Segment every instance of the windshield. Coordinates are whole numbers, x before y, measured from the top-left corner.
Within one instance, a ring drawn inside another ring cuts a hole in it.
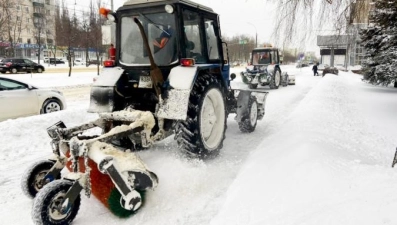
[[[150,48],[154,58],[155,63],[160,66],[163,65],[169,65],[177,60],[176,47],[175,20],[173,14],[169,14],[165,12],[160,13],[142,14],[122,17],[121,22],[121,45],[120,60],[121,64],[134,66],[135,65],[149,65],[150,63],[149,56],[146,49],[138,26],[133,19],[137,17],[142,24],[147,35]]]
[[[253,52],[252,58],[253,62],[253,65],[270,64],[271,62],[271,52],[268,50],[265,50],[261,51],[257,51]]]

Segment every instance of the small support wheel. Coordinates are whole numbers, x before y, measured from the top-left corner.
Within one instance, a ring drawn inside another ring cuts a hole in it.
[[[62,205],[65,199],[66,194],[73,184],[71,181],[65,180],[57,180],[50,183],[43,188],[38,194],[34,201],[32,209],[32,218],[35,224],[44,224],[48,225],[63,224],[69,224],[73,221],[77,214],[80,206],[81,199],[80,194],[77,197],[73,202],[69,202],[67,208],[63,209]]]
[[[45,185],[54,180],[54,179],[54,178],[46,180],[44,180],[44,178],[49,171],[54,165],[55,164],[53,161],[47,160],[42,160],[35,163],[28,168],[27,168],[22,177],[21,181],[21,185],[23,193],[27,196],[33,199],[36,195]],[[61,178],[60,173],[55,179],[60,179]]]

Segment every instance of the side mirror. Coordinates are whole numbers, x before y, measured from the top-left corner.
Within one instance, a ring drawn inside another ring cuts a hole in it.
[[[34,88],[30,85],[28,85],[28,90],[32,90]]]
[[[228,64],[228,60],[224,60],[224,64]]]
[[[236,78],[236,74],[234,73],[233,72],[230,76],[231,80],[234,80]]]

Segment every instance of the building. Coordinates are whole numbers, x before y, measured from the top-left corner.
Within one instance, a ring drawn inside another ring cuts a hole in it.
[[[42,57],[48,54],[50,47],[55,43],[55,25],[54,21],[55,13],[55,0],[10,0],[6,1],[3,1],[0,7],[5,24],[6,25],[1,26],[0,45],[0,56],[5,57],[9,57],[13,56],[18,57],[22,57],[34,59],[38,57],[38,53]]]
[[[346,21],[348,25],[346,30],[346,34],[334,35],[321,36],[317,36],[317,44],[320,48],[320,52],[321,58],[320,62],[324,64],[333,65],[341,64],[346,67],[350,66],[361,65],[363,59],[365,55],[365,51],[363,47],[360,43],[360,30],[367,28],[370,22],[369,20],[369,16],[374,5],[374,0],[358,0],[352,4],[350,8],[352,16]]]
[[[347,53],[351,36],[349,35],[327,35],[325,36],[317,36],[317,44],[320,48],[320,63],[325,64],[332,66],[339,64],[346,65],[348,57]]]
[[[347,33],[351,36],[349,43],[348,56],[349,54],[347,65],[355,66],[356,65],[361,65],[365,55],[365,51],[363,47],[360,43],[360,30],[367,28],[370,22],[369,20],[369,16],[373,9],[374,5],[374,0],[358,0],[364,3],[358,6],[357,2],[352,4],[352,12],[355,12],[356,16],[352,16],[348,21]]]

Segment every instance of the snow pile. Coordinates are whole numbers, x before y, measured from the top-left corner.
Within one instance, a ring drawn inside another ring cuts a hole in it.
[[[217,158],[206,162],[188,159],[179,151],[172,137],[156,144],[149,150],[136,152],[146,165],[159,177],[159,184],[155,191],[147,191],[144,204],[137,214],[127,219],[119,219],[94,198],[86,199],[83,194],[80,211],[73,223],[78,225],[99,224],[139,224],[147,225],[160,224],[164,225],[187,224],[192,225],[211,224],[216,225],[251,224],[316,225],[321,224],[350,225],[397,224],[397,216],[394,211],[397,206],[397,170],[390,167],[397,143],[397,116],[397,89],[372,86],[361,81],[362,76],[341,71],[338,76],[313,76],[311,69],[307,67],[297,69],[292,67],[281,69],[297,76],[297,85],[271,90],[267,87],[258,87],[270,92],[266,102],[266,114],[263,120],[259,121],[255,131],[249,134],[241,134],[233,115],[229,116],[224,147]],[[24,196],[19,186],[21,176],[28,166],[51,155],[50,139],[45,131],[47,127],[62,119],[68,127],[97,119],[99,115],[86,113],[89,99],[78,99],[69,109],[55,113],[0,122],[1,142],[0,169],[0,214],[3,224],[32,224],[31,211],[32,201]],[[243,85],[238,75],[232,86]],[[56,81],[56,73],[48,79]]]
[[[356,79],[347,79],[351,74],[342,73],[342,76],[325,76],[321,82],[307,94],[305,98],[288,118],[286,123],[279,131],[264,139],[261,145],[251,154],[243,168],[229,189],[224,205],[211,224],[348,224],[396,224],[397,217],[393,209],[397,206],[395,190],[397,186],[396,172],[390,168],[396,142],[396,131],[385,135],[380,135],[360,113],[362,109],[356,100],[359,89],[352,86],[358,83]]]

